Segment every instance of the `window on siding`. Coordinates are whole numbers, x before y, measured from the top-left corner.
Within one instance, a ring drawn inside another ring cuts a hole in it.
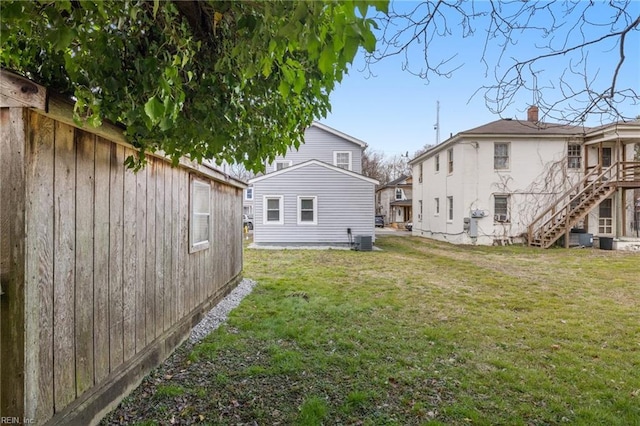
[[[509,195],[494,195],[494,221],[499,222],[507,222],[509,219],[509,211],[508,207],[509,203]]]
[[[245,200],[253,200],[253,188],[246,188],[245,191]]]
[[[568,168],[573,169],[579,169],[581,166],[581,146],[578,144],[568,144]]]
[[[613,232],[612,225],[612,199],[605,199],[600,203],[599,208],[599,233],[604,234],[610,234]]]
[[[291,166],[292,165],[292,161],[290,160],[279,160],[275,162],[275,170],[278,171],[286,168]]]
[[[509,157],[510,143],[494,143],[494,169],[498,170],[505,169],[509,169]]]
[[[434,215],[437,216],[440,214],[440,205],[439,198],[434,198]]]
[[[351,161],[351,151],[334,151],[334,165],[337,167],[348,170],[352,170]]]
[[[402,189],[400,188],[396,188],[395,193],[395,199],[398,200],[402,200],[403,198]]]
[[[439,172],[440,168],[439,155],[437,155],[434,157],[435,167],[435,172]]]
[[[317,196],[298,196],[298,224],[317,225]]]
[[[423,204],[422,200],[418,200],[419,206],[419,210],[418,221],[420,221],[422,220],[423,210]]]
[[[277,196],[265,196],[263,205],[264,215],[263,222],[266,224],[284,224],[283,201],[283,196],[279,195]]]
[[[210,208],[210,196],[211,188],[208,182],[194,178],[192,178],[191,185],[189,237],[190,237],[190,253],[209,248],[211,219]]]
[[[447,151],[448,165],[448,173],[453,173],[454,167],[453,169],[454,161],[453,152],[453,148],[452,148]]]
[[[448,211],[447,221],[453,221],[453,198],[454,197],[451,196],[447,197],[447,201],[448,207],[447,205]]]
[[[420,163],[419,166],[419,182],[420,184],[423,180],[423,163]]]

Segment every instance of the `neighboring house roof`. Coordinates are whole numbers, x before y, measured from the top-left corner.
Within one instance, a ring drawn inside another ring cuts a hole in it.
[[[404,181],[406,181],[411,177],[406,175],[401,175],[400,177],[381,186],[376,189],[376,192],[382,190],[386,188],[405,187],[410,187],[413,185],[410,183]]]
[[[442,143],[430,149],[409,161],[409,164],[413,164],[430,157],[456,143],[460,140],[472,136],[480,137],[497,136],[547,137],[554,136],[558,137],[577,136],[581,137],[591,130],[589,127],[582,126],[566,125],[554,123],[547,123],[536,121],[532,121],[508,119],[500,119],[459,133],[451,137]]]
[[[366,143],[360,140],[330,127],[321,123],[314,121],[310,127],[316,127],[327,132],[344,139],[357,145],[364,149],[364,148],[368,147]]]
[[[412,199],[408,199],[406,200],[400,200],[394,201],[390,203],[390,206],[412,206]]]
[[[270,178],[276,176],[288,173],[301,168],[307,167],[311,165],[316,165],[356,178],[369,182],[375,185],[379,183],[377,180],[373,179],[351,171],[341,168],[332,165],[318,160],[310,160],[305,162],[273,172],[254,178],[249,180],[249,183],[253,184]]]

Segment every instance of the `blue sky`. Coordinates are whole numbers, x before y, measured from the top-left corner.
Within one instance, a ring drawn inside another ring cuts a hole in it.
[[[455,54],[452,66],[463,65],[449,78],[434,76],[428,82],[403,70],[400,56],[387,58],[371,67],[376,76],[370,77],[363,71],[364,55],[360,51],[349,73],[331,94],[332,112],[321,122],[368,143],[372,150],[383,152],[388,156],[400,155],[409,152],[409,156],[426,144],[436,144],[436,101],[440,102],[440,141],[446,140],[448,136],[501,118],[488,110],[483,97],[484,92],[475,93],[481,86],[495,83],[493,65],[488,71],[481,61],[484,36],[480,22],[476,24],[476,36],[462,38],[455,20],[451,19],[452,37],[436,38],[430,45],[430,58],[445,59]],[[559,79],[569,66],[581,66],[575,56],[558,58],[541,63],[536,69],[538,86],[549,101],[560,96]],[[589,50],[588,64],[592,67],[589,73],[594,78],[593,87],[609,82],[619,48],[610,42]],[[618,88],[633,88],[640,93],[640,31],[635,31],[626,40],[626,62],[618,81]],[[501,71],[511,64],[509,58],[527,59],[545,52],[540,47],[546,40],[528,35],[519,39],[506,53]],[[513,104],[506,108],[503,117],[526,119],[526,109],[534,100],[532,92],[523,91],[517,95]],[[413,68],[422,66],[423,45],[417,45],[408,55]],[[604,7],[591,13],[590,20],[607,22],[612,11]],[[640,115],[640,106],[627,104],[622,113],[632,116]],[[635,16],[640,15],[640,2],[632,2],[630,9]],[[490,44],[489,56],[495,59],[498,50],[495,42]],[[586,125],[599,125],[601,120],[594,116],[585,121]],[[555,42],[566,36],[563,31],[552,35]],[[412,7],[416,3],[402,2],[399,7]],[[572,36],[581,36],[574,29]],[[583,83],[570,76],[576,84]],[[533,84],[530,76],[526,84]]]

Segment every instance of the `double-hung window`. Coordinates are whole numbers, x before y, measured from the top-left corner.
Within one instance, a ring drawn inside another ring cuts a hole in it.
[[[396,188],[395,193],[395,200],[402,200],[403,198],[403,192],[401,188]]]
[[[450,174],[453,173],[454,167],[454,161],[453,152],[453,148],[451,148],[447,150],[448,169],[448,173]]]
[[[509,222],[509,211],[508,207],[509,203],[509,195],[494,195],[494,222]]]
[[[440,212],[440,201],[438,197],[434,198],[434,216],[439,216]]]
[[[440,168],[439,154],[434,157],[435,173],[439,172]]]
[[[334,151],[334,165],[337,167],[348,170],[352,170],[352,155],[351,151]]]
[[[447,220],[449,221],[453,221],[453,198],[454,197],[450,196],[448,198],[447,196],[447,201],[448,207],[447,205],[448,211]]]
[[[283,199],[283,195],[265,195],[263,203],[263,224],[277,224],[279,225],[284,224]]]
[[[253,200],[253,188],[251,187],[245,189],[245,200],[249,201]]]
[[[299,225],[317,225],[317,196],[298,196],[298,210],[297,221]]]
[[[209,248],[210,243],[211,217],[210,211],[211,205],[210,198],[211,192],[211,188],[208,182],[193,177],[191,181],[190,202],[190,221],[189,225],[190,253]]]
[[[581,146],[578,144],[568,144],[568,148],[567,150],[568,154],[567,159],[568,157],[568,169],[579,169],[581,166]]]
[[[509,157],[510,143],[494,143],[494,170],[502,170],[509,169]]]

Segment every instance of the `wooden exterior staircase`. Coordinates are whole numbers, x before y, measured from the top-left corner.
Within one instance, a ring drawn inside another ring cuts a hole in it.
[[[562,195],[535,219],[528,228],[528,242],[530,246],[548,248],[552,245],[562,236],[566,234],[581,220],[604,200],[617,190],[619,182],[619,162],[603,170],[600,166],[594,168],[579,182]],[[631,173],[632,177],[635,178],[635,173]],[[623,182],[625,176],[623,172]]]

